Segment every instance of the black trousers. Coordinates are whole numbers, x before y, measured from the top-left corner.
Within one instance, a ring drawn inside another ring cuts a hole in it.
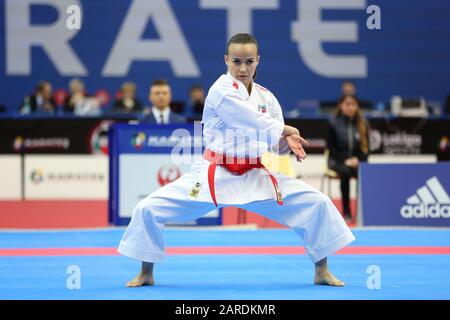
[[[351,217],[350,204],[350,181],[352,177],[357,178],[357,174],[358,172],[357,168],[350,167],[343,164],[337,163],[333,163],[329,165],[330,169],[338,173],[340,180],[340,185],[342,202],[344,214]]]

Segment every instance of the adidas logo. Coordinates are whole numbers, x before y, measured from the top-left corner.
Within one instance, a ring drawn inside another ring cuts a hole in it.
[[[433,177],[426,181],[426,184],[417,190],[416,194],[410,197],[406,200],[407,204],[401,207],[401,213],[402,217],[407,219],[414,218],[450,218],[450,198],[437,178],[438,177]]]

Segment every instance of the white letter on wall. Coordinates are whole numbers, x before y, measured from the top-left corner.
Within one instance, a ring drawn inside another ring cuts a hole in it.
[[[66,26],[66,10],[68,6],[73,5],[81,6],[78,0],[9,0],[5,1],[6,29],[6,71],[7,75],[31,75],[31,46],[38,46],[42,47],[61,75],[74,76],[86,76],[88,72],[71,47],[69,41],[77,34],[78,30],[74,29],[68,29]],[[44,5],[51,6],[57,10],[58,14],[58,18],[56,22],[50,25],[46,25],[32,26],[30,17],[31,5]]]
[[[332,78],[349,77],[367,77],[367,60],[365,56],[360,56],[354,55],[348,56],[333,56],[326,53],[322,50],[321,43],[326,41],[333,42],[358,42],[358,26],[356,23],[342,22],[321,22],[321,9],[365,9],[367,1],[363,0],[298,0],[298,21],[292,23],[291,30],[291,39],[298,42],[298,49],[300,54],[308,67],[319,75]]]
[[[201,9],[223,9],[227,10],[227,39],[228,39],[235,34],[240,33],[252,33],[252,10],[259,9],[278,9],[279,5],[278,0],[201,0],[200,5]]]
[[[175,75],[179,77],[196,77],[200,76],[200,71],[189,48],[174,14],[166,0],[135,0],[131,5],[122,27],[108,59],[102,72],[102,76],[126,76],[133,60],[158,61],[169,61]],[[154,25],[158,32],[160,40],[142,40],[141,37],[145,29],[150,18],[153,19]]]

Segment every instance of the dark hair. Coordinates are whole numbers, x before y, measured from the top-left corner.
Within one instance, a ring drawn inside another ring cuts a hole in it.
[[[259,51],[259,47],[258,43],[256,39],[253,35],[246,33],[238,33],[231,37],[227,44],[226,56],[227,55],[229,54],[229,48],[231,44],[255,44],[257,49],[257,54]]]
[[[157,79],[152,82],[151,87],[156,86],[161,86],[165,85],[169,86],[169,84],[167,80],[163,79]]]
[[[337,104],[339,106],[346,100],[344,99],[351,98],[356,101],[357,105],[359,106],[360,104],[359,99],[355,96],[357,95],[349,94],[344,94],[338,99]],[[338,109],[338,114],[340,111],[340,109]]]
[[[348,98],[354,99],[358,107],[356,113],[355,118],[360,136],[360,148],[362,152],[367,154],[369,152],[368,135],[369,127],[368,129],[368,124],[364,117],[363,113],[359,107],[360,103],[358,98],[352,94],[343,94],[339,99],[337,103],[338,107],[336,112],[336,116],[343,114],[340,107],[343,102]]]
[[[192,85],[189,90],[189,92],[192,92],[194,90],[204,90],[204,89],[201,85],[197,84],[193,85]]]
[[[231,44],[253,44],[255,45],[257,50],[257,54],[259,54],[259,47],[258,43],[256,39],[253,35],[246,33],[238,33],[231,37],[227,44],[226,55],[230,54],[229,53],[229,48]],[[257,73],[255,69],[255,73],[253,76],[253,81],[254,79],[255,81]]]
[[[39,81],[35,88],[36,93],[37,92],[41,92],[44,88],[46,85],[50,85],[50,82],[46,81]]]
[[[344,80],[342,83],[342,85],[346,84],[350,84],[354,86],[355,86],[355,83],[353,81],[349,80]]]

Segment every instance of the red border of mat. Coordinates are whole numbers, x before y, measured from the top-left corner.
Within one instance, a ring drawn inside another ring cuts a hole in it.
[[[212,247],[200,247],[170,247],[165,250],[168,255],[236,255],[245,254],[249,255],[256,254],[267,254],[272,255],[279,254],[283,255],[304,254],[305,252],[304,247],[290,246],[242,246]],[[450,254],[450,246],[350,246],[337,252],[336,254],[353,255],[422,255],[429,254],[438,255],[442,255]],[[65,256],[118,255],[116,247],[107,247],[105,248],[6,248],[0,249],[0,257],[39,256]]]

